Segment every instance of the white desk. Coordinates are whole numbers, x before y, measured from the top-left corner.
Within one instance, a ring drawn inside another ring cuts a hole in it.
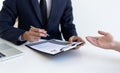
[[[23,45],[21,46],[17,46],[5,41],[1,39],[0,40],[0,41],[4,42],[14,47],[15,47],[25,53],[21,56],[11,59],[1,62],[0,63],[0,73],[120,73],[120,53],[119,53],[115,51],[109,51],[97,48],[87,43],[86,44],[85,46],[81,47],[81,49],[77,50],[73,50],[65,53],[61,53],[61,54],[55,56],[51,56],[45,55],[30,49]]]

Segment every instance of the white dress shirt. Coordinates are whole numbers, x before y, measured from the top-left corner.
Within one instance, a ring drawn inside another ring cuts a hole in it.
[[[46,0],[47,6],[47,16],[49,19],[51,8],[52,4],[52,0]],[[21,36],[17,39],[19,39],[19,41],[25,41],[23,40],[22,40]],[[38,3],[40,3],[40,0],[38,0]]]
[[[51,8],[52,4],[52,0],[46,0],[47,6],[47,16],[49,19]],[[40,3],[40,0],[37,1]]]

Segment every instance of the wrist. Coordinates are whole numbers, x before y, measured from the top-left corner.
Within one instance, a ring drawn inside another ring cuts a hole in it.
[[[118,51],[120,51],[120,42],[116,41],[114,41],[113,47],[111,49]]]
[[[27,41],[26,40],[28,39],[26,38],[27,36],[28,31],[27,31],[25,32],[21,35],[21,40]]]

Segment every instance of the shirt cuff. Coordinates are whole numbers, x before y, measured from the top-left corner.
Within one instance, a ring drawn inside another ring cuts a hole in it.
[[[22,42],[22,41],[26,41],[27,40],[22,40],[22,38],[23,37],[19,36],[18,40]]]

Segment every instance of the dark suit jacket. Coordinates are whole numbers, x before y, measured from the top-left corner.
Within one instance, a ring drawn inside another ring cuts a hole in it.
[[[24,32],[29,30],[31,25],[38,28],[43,28],[42,20],[39,6],[38,1],[39,0],[6,0],[3,2],[3,6],[2,9],[0,13],[0,37],[9,41],[15,44],[19,45],[23,43],[24,42],[19,41],[18,38],[18,37],[24,33]],[[61,35],[63,35],[64,39],[67,40],[72,36],[75,35],[77,35],[76,31],[75,26],[73,23],[73,16],[72,11],[71,0],[52,0],[52,7],[50,15],[46,29],[46,30],[50,36],[44,39],[62,39]],[[19,22],[18,23],[18,28],[14,28],[13,26],[17,17],[18,17]]]

